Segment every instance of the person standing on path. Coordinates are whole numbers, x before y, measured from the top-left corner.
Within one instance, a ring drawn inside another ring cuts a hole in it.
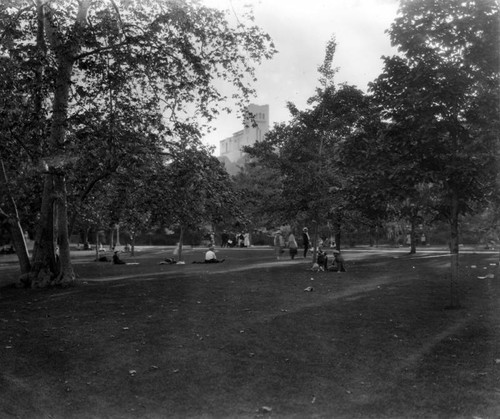
[[[304,251],[303,254],[304,258],[308,257],[307,256],[307,253],[310,247],[310,238],[307,227],[305,227],[304,226],[302,235]]]
[[[288,237],[288,246],[291,259],[294,260],[295,257],[298,251],[298,245],[296,241],[295,236],[292,229]]]
[[[282,252],[283,254],[284,240],[281,230],[278,230],[275,234],[274,239],[274,243],[276,259],[279,260]]]

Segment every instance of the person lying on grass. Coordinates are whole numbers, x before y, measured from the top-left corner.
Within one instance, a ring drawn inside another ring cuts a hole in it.
[[[173,264],[177,264],[177,261],[175,259],[171,258],[165,258],[163,262],[162,260],[159,264],[162,265],[169,264],[167,265]]]
[[[210,246],[208,250],[205,254],[205,260],[202,262],[193,261],[193,263],[220,263],[224,262],[225,259],[218,260],[214,250],[214,246]]]
[[[165,260],[159,263],[160,265],[169,264],[174,264],[181,263],[176,260],[176,259],[179,254],[180,248],[180,243],[178,242],[172,253],[173,256],[170,258],[168,257],[164,259]]]

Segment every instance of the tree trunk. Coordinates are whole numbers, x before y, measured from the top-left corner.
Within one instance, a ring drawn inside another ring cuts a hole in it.
[[[96,261],[99,261],[99,230],[97,226],[96,228],[96,233],[95,231],[96,236],[95,245],[95,249]]]
[[[335,226],[335,236],[334,234],[335,242],[335,249],[339,251],[340,251],[341,245],[341,225],[340,223],[336,223]]]
[[[313,256],[312,261],[313,259],[313,264],[317,262],[317,253],[318,233],[318,225],[317,221],[314,220],[312,221],[313,225],[313,231],[314,229],[313,236]]]
[[[411,221],[410,240],[410,254],[416,254],[416,227],[417,221],[416,217],[412,217],[410,223]]]
[[[19,219],[9,219],[9,230],[15,250],[19,260],[21,275],[25,275],[29,273],[31,268],[30,260],[25,238]]]
[[[65,179],[63,175],[55,175],[55,186],[60,195],[56,198],[57,218],[57,240],[59,251],[59,255],[60,269],[59,274],[55,282],[56,284],[65,286],[70,284],[75,280],[75,276],[71,262],[71,260],[68,231],[67,204],[67,196],[65,183]]]
[[[119,224],[116,224],[116,242],[115,240],[116,246],[121,246],[120,239],[120,231]]]
[[[458,206],[458,194],[453,193],[451,205],[450,228],[450,308],[456,308],[460,307],[459,288],[459,229]]]
[[[74,62],[77,55],[81,48],[82,32],[87,23],[87,14],[91,0],[83,0],[78,3],[78,11],[72,31],[67,37],[67,41],[63,45],[63,39],[57,31],[52,10],[49,2],[38,3],[37,11],[39,24],[43,23],[44,31],[49,43],[57,58],[57,72],[54,85],[51,124],[51,130],[49,143],[51,152],[50,158],[45,161],[48,171],[44,184],[41,213],[36,236],[31,272],[27,277],[26,283],[34,287],[44,287],[58,283],[65,284],[74,280],[74,273],[71,265],[68,232],[67,201],[65,179],[63,169],[67,163],[65,151],[67,143],[66,133],[67,127],[68,101]],[[56,261],[54,233],[54,200],[57,196],[56,206],[57,210],[57,226],[59,246],[59,259],[61,263],[61,270],[57,276],[58,268]]]
[[[182,261],[182,250],[183,246],[184,230],[183,226],[181,226],[180,229],[180,233],[178,249],[178,261]]]
[[[114,248],[114,227],[111,227],[110,230],[110,250],[113,250]]]
[[[19,262],[20,266],[21,275],[25,275],[29,273],[31,267],[30,264],[28,251],[24,235],[19,216],[16,202],[10,191],[8,184],[8,175],[3,161],[0,157],[0,161],[2,169],[2,180],[5,187],[3,188],[8,196],[8,201],[11,207],[9,211],[11,215],[4,213],[8,220],[8,227]]]
[[[40,218],[36,231],[34,247],[30,274],[22,279],[25,285],[34,288],[45,287],[51,284],[57,270],[53,234],[53,205],[54,199],[53,174],[46,174],[42,198],[42,204]]]

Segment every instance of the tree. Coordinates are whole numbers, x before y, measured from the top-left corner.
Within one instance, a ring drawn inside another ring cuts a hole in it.
[[[498,166],[499,110],[499,8],[497,2],[492,0],[459,2],[440,0],[406,0],[401,2],[400,14],[389,31],[392,43],[399,47],[399,55],[385,58],[385,69],[372,86],[375,99],[381,104],[383,118],[390,123],[389,130],[391,134],[385,138],[391,142],[395,176],[399,179],[410,176],[414,184],[421,183],[432,185],[439,199],[435,206],[436,211],[450,223],[450,251],[452,255],[452,306],[458,305],[456,286],[458,262],[458,231],[460,216],[469,212],[480,202],[484,202],[493,190]]]
[[[27,125],[26,121],[30,119],[30,113],[23,96],[16,86],[16,74],[19,69],[15,62],[7,57],[0,57],[0,72],[3,76],[0,80],[0,200],[0,217],[7,221],[8,230],[20,262],[20,269],[22,274],[28,273],[31,267],[23,226],[29,225],[29,218],[25,211],[33,206],[33,202],[28,198],[36,193],[39,183],[35,172],[29,163],[32,157],[29,150],[18,145],[22,143],[23,136]]]
[[[195,229],[207,224],[215,224],[228,217],[240,215],[238,201],[228,174],[219,160],[211,154],[211,150],[205,147],[192,148],[179,145],[164,163],[164,167],[156,172],[149,180],[145,200],[152,213],[152,220],[157,224],[180,227],[181,236],[179,240],[180,246],[179,261],[182,257],[183,232],[187,229]]]
[[[282,177],[279,171],[276,167],[269,167],[254,159],[245,163],[243,170],[233,177],[234,186],[238,194],[238,198],[244,218],[254,225],[269,228],[282,224],[286,219],[285,210],[282,199],[281,182],[277,181]],[[233,224],[240,222],[240,220],[234,220]]]
[[[285,219],[311,223],[315,226],[313,242],[314,250],[318,239],[318,227],[330,220],[335,223],[338,231],[346,207],[348,178],[347,165],[340,158],[343,145],[362,130],[369,110],[369,103],[363,93],[355,87],[347,84],[336,86],[333,77],[336,71],[332,66],[336,45],[333,37],[327,44],[324,63],[318,68],[320,75],[320,86],[308,102],[311,108],[300,111],[292,104],[288,104],[292,119],[290,123],[277,125],[268,133],[265,140],[246,150],[250,155],[256,157],[266,166],[279,171],[280,175],[278,179],[281,192],[283,215]],[[340,234],[337,234],[337,246],[340,246]]]
[[[230,26],[223,12],[202,6],[197,0],[169,1],[78,1],[4,1],[0,8],[0,53],[8,53],[21,69],[17,81],[31,107],[32,120],[47,122],[50,129],[47,135],[40,129],[29,131],[32,142],[23,144],[25,148],[33,147],[35,166],[43,168],[44,186],[30,274],[24,278],[26,284],[33,286],[70,283],[75,279],[70,259],[68,233],[68,179],[73,175],[72,167],[85,156],[76,132],[94,118],[103,121],[103,110],[114,108],[108,115],[107,131],[111,139],[117,139],[116,134],[126,117],[135,112],[145,120],[135,130],[155,135],[154,147],[180,138],[187,127],[195,137],[200,135],[201,126],[192,115],[209,121],[218,111],[216,105],[223,99],[216,88],[216,79],[224,79],[236,86],[243,104],[253,92],[248,80],[252,78],[255,64],[273,55],[274,48],[268,36],[255,27],[241,23],[236,27]],[[146,135],[123,139],[133,144],[138,137],[152,139]],[[60,266],[56,263],[55,242],[59,247]],[[94,89],[103,83],[104,89]],[[96,183],[90,178],[88,186]]]

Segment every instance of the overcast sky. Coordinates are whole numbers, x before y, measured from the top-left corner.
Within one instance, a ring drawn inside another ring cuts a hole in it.
[[[255,23],[271,36],[278,52],[272,60],[264,62],[257,70],[258,81],[254,84],[258,94],[251,103],[270,106],[270,124],[289,120],[289,114],[285,104],[290,100],[300,109],[304,109],[308,98],[312,96],[319,84],[317,68],[323,62],[327,41],[334,35],[337,42],[337,49],[334,58],[334,67],[340,67],[335,79],[336,83],[349,83],[365,91],[368,83],[376,78],[382,70],[382,55],[393,55],[397,51],[392,47],[388,36],[385,32],[397,16],[398,0],[204,0],[208,5],[230,10],[238,15],[242,11],[245,4],[253,4]],[[215,154],[219,156],[219,141],[242,129],[242,122],[233,114],[220,116],[212,125],[217,129],[205,137],[205,143],[216,146]]]

